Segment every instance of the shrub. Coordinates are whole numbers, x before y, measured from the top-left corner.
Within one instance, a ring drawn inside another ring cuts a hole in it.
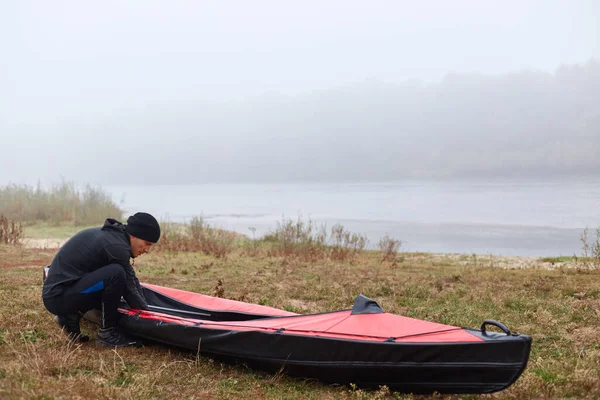
[[[200,251],[199,249],[191,248],[192,244],[193,244],[189,237],[187,237],[183,229],[176,225],[171,224],[167,222],[160,222],[161,230],[161,237],[159,242],[153,247],[158,251],[170,251],[174,252],[183,251]]]
[[[161,224],[163,233],[161,239],[157,245],[158,251],[172,251],[199,252],[219,258],[227,258],[228,254],[234,249],[234,245],[237,238],[237,234],[212,227],[201,217],[194,217],[190,223],[184,226],[165,223]]]
[[[368,241],[366,237],[346,230],[341,224],[337,224],[332,227],[329,245],[330,258],[334,260],[341,261],[354,260],[357,254],[361,252],[365,247]]]
[[[393,238],[386,234],[385,236],[381,238],[378,244],[378,248],[382,251],[382,261],[393,261],[396,259],[398,251],[401,246],[402,242]]]
[[[2,215],[0,215],[0,243],[11,245],[15,245],[19,244],[23,233],[23,229],[21,224],[16,224],[15,221],[10,221]]]
[[[199,243],[202,251],[206,254],[212,255],[218,258],[226,258],[229,253],[233,250],[237,235],[235,233],[211,227],[202,218],[194,217],[190,225],[190,229],[192,233],[194,240]]]
[[[260,241],[256,239],[256,227],[251,226],[249,229],[252,233],[252,237],[251,238],[247,238],[244,242],[244,250],[245,254],[251,257],[257,257],[260,253]]]
[[[590,237],[589,233],[589,229],[586,227],[580,236],[580,240],[582,244],[582,260],[583,266],[592,269],[600,269],[600,227],[596,228],[595,239]]]
[[[366,236],[353,233],[347,230],[340,224],[336,224],[332,227],[329,236],[325,225],[318,226],[311,220],[305,221],[300,216],[296,221],[284,218],[278,223],[275,231],[263,236],[262,241],[271,244],[270,254],[287,258],[296,258],[308,261],[327,258],[338,261],[353,261],[358,254],[363,251],[368,242]]]
[[[326,254],[326,250],[327,234],[324,226],[319,227],[311,220],[304,222],[300,216],[296,221],[289,219],[283,219],[277,223],[276,230],[264,236],[262,241],[272,243],[271,255],[281,256],[287,258],[294,257],[309,261],[323,258]]]

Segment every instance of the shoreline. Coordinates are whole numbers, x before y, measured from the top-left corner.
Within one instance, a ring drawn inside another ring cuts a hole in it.
[[[452,262],[467,267],[483,268],[490,267],[504,269],[528,269],[535,268],[549,270],[554,270],[562,268],[589,268],[582,266],[578,260],[582,257],[557,257],[511,256],[487,254],[445,253],[423,252],[406,252],[398,251],[398,258],[408,258],[412,261],[417,261],[421,260],[430,262],[439,263]],[[31,249],[50,250],[58,250],[69,238],[32,238],[24,237],[21,244],[25,248]],[[365,250],[365,252],[380,252],[380,250]]]

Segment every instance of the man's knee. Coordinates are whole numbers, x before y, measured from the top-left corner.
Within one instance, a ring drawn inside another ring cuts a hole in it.
[[[117,264],[111,264],[104,267],[103,268],[108,279],[115,283],[125,283],[126,277],[124,269],[121,265]]]

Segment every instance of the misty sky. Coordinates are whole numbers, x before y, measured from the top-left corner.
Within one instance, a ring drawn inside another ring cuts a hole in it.
[[[491,1],[469,0],[437,1],[217,1],[52,1],[0,0],[0,132],[3,150],[0,159],[0,184],[11,182],[59,181],[60,177],[104,184],[111,183],[117,173],[113,169],[104,178],[98,164],[123,161],[123,174],[133,182],[136,176],[127,176],[127,162],[136,164],[136,171],[149,162],[142,153],[146,146],[177,148],[188,144],[168,142],[181,130],[189,131],[189,126],[158,130],[147,129],[156,123],[143,117],[145,112],[159,115],[162,106],[168,112],[180,108],[211,111],[210,129],[194,128],[194,145],[201,146],[215,164],[220,160],[217,151],[228,152],[216,127],[230,115],[229,108],[270,96],[305,96],[336,87],[373,80],[393,84],[415,79],[427,84],[439,83],[450,72],[496,75],[528,70],[552,73],[562,65],[581,64],[600,56],[600,1]],[[268,143],[269,134],[262,136],[257,124],[247,131]],[[177,151],[172,151],[162,163],[177,164]],[[137,119],[128,121],[123,115],[133,111]],[[87,175],[85,165],[95,164],[94,172]],[[259,109],[268,120],[268,106]]]

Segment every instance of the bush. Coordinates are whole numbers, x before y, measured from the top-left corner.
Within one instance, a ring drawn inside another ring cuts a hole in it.
[[[281,256],[287,258],[295,257],[305,260],[310,261],[322,258],[326,255],[326,250],[327,234],[324,226],[319,227],[310,219],[306,223],[300,217],[295,221],[283,218],[281,222],[277,222],[277,226],[275,231],[266,235],[262,239],[263,242],[267,242],[273,245],[269,255]]]
[[[337,224],[332,227],[329,245],[330,255],[331,259],[339,261],[352,261],[365,247],[368,241],[366,237],[346,230],[341,224]]]
[[[382,261],[393,261],[396,259],[399,248],[400,249],[402,242],[393,238],[386,234],[385,236],[381,238],[378,244],[378,248],[382,251]]]
[[[338,261],[352,261],[359,253],[363,251],[368,241],[366,237],[346,230],[341,224],[334,225],[328,235],[325,225],[318,226],[310,219],[306,222],[300,217],[295,221],[289,219],[278,222],[276,230],[264,236],[261,241],[272,244],[270,254],[287,258],[297,258],[307,261],[327,258]]]
[[[17,224],[13,221],[9,221],[7,218],[0,214],[0,243],[11,245],[15,245],[19,244],[22,237],[23,229],[21,223]]]
[[[232,250],[237,239],[237,234],[212,227],[204,221],[203,217],[194,217],[190,223],[182,226],[165,223],[160,224],[163,232],[161,239],[156,246],[158,251],[170,251],[199,252],[219,258],[225,259]]]
[[[600,227],[596,228],[595,234],[596,238],[590,238],[589,230],[586,226],[580,237],[580,241],[582,242],[582,262],[584,267],[592,269],[600,269]]]

